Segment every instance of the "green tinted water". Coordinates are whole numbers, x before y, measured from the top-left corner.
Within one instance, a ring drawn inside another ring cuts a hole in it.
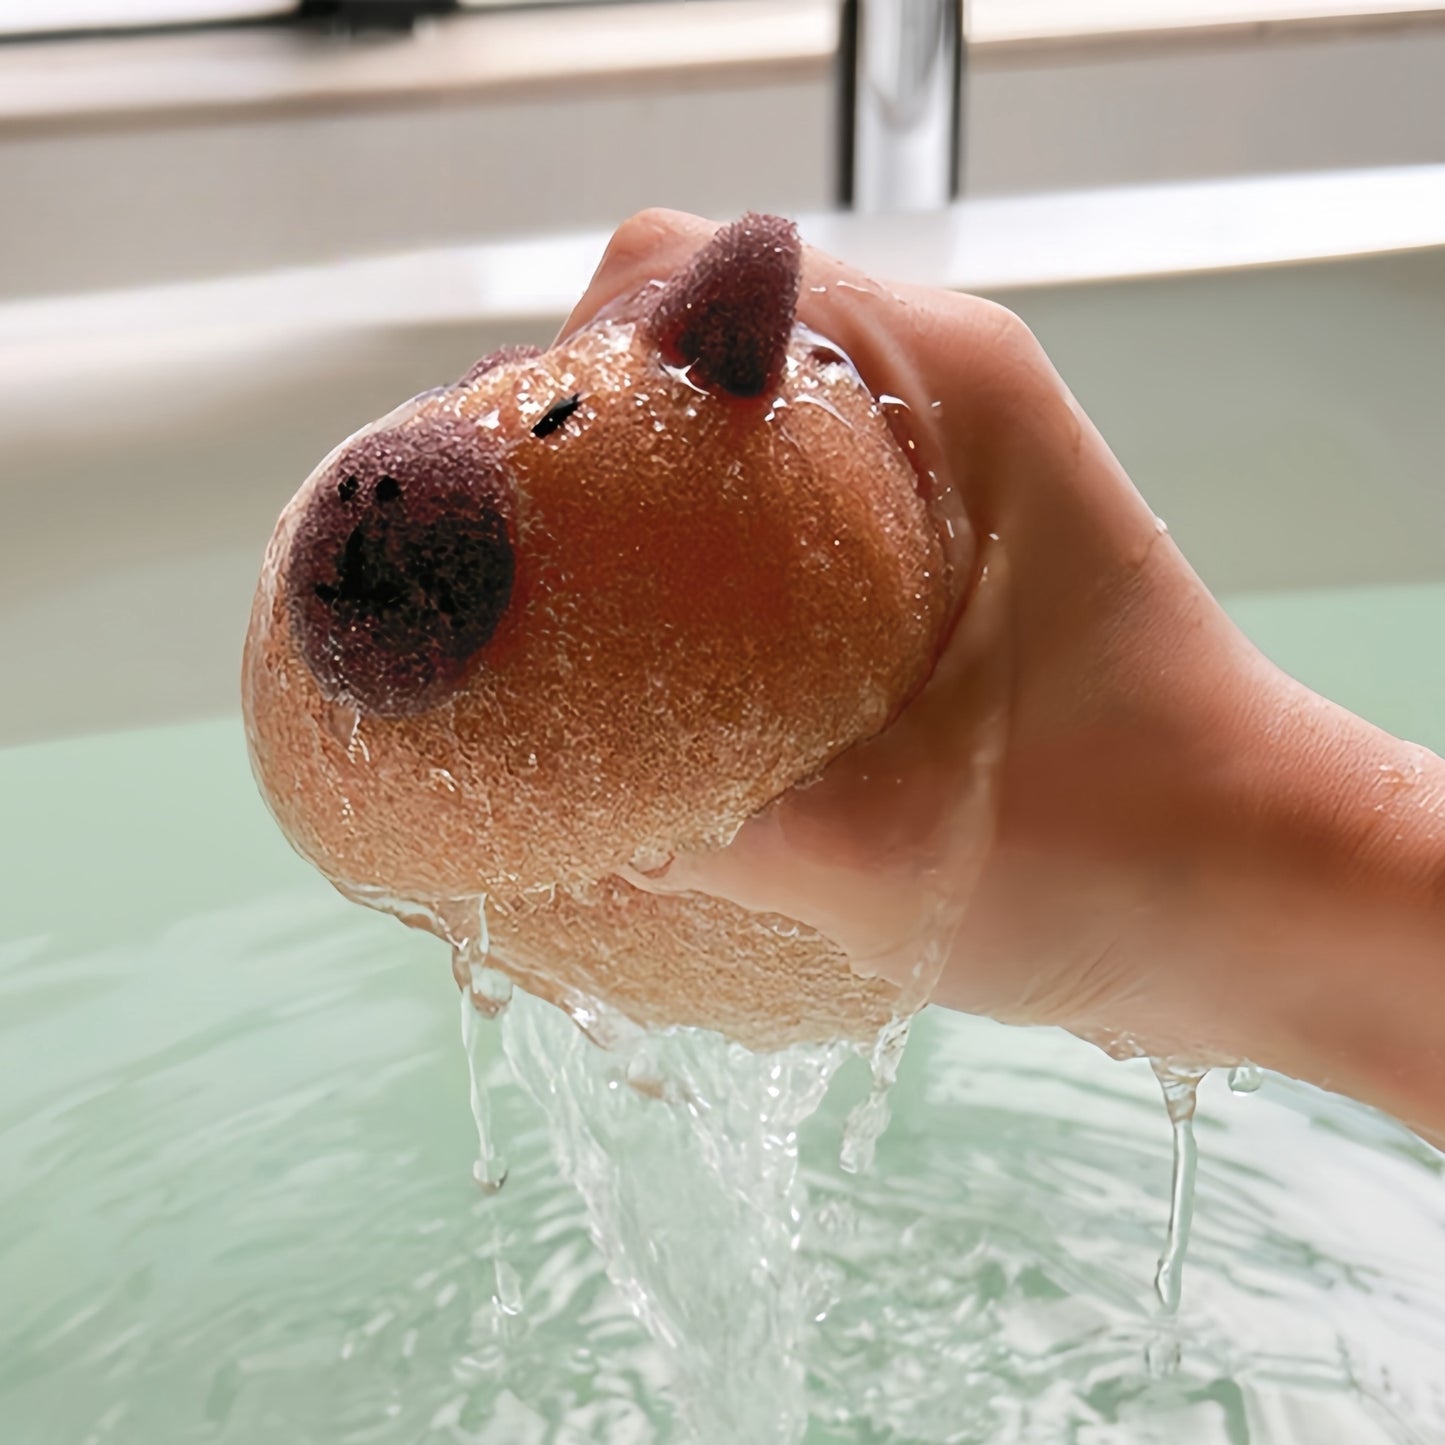
[[[481,1059],[511,1176],[501,1193],[484,1198],[470,1175],[477,1148],[448,960],[438,943],[342,902],[285,847],[254,793],[234,719],[0,751],[0,1443],[12,1445],[347,1442],[682,1442],[678,1377],[727,1365],[706,1318],[688,1314],[697,1357],[651,1339],[602,1265],[581,1198],[551,1159],[538,1107],[494,1055]],[[810,1442],[1363,1445],[1445,1439],[1445,1185],[1439,1156],[1370,1112],[1273,1078],[1251,1099],[1207,1080],[1198,1104],[1198,1196],[1181,1309],[1162,1322],[1152,1285],[1169,1205],[1170,1131],[1148,1065],[1115,1065],[1070,1038],[931,1014],[916,1028],[872,1172],[852,1177],[837,1165],[842,1118],[867,1084],[854,1063],[801,1134],[808,1207],[800,1210],[796,1357],[733,1388],[754,1405],[806,1378]],[[1272,654],[1320,689],[1414,740],[1445,748],[1445,674],[1418,672],[1445,627],[1445,587],[1241,599],[1235,613]],[[707,1201],[671,1211],[666,1107],[619,1086],[617,1112],[588,1116],[601,1161],[621,1152],[653,1233],[633,1243],[665,1260],[677,1283],[673,1312],[700,1309],[726,1268]],[[533,1091],[587,1075],[607,1092],[605,1060],[573,1049],[571,1026],[524,1002],[507,1024]],[[768,1310],[780,1299],[765,1268],[751,1284]],[[1180,1366],[1150,1372],[1164,1345]]]

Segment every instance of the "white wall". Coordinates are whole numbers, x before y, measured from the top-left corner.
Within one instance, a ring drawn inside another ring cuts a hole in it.
[[[762,78],[746,65],[701,79],[664,75],[469,97],[465,92],[375,104],[341,98],[311,106],[216,110],[30,124],[13,116],[0,122],[0,298],[251,270],[445,242],[611,224],[644,204],[666,204],[723,216],[750,207],[796,212],[823,208],[831,194],[834,120],[830,65],[823,46]],[[1308,31],[1291,38],[1249,38],[979,51],[971,66],[966,117],[968,186],[977,194],[1093,186],[1132,181],[1445,160],[1445,23],[1359,31]]]

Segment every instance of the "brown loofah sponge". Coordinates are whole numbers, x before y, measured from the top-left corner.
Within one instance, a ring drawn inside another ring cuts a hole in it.
[[[843,358],[794,323],[800,245],[789,223],[750,216],[719,233],[685,274],[544,353],[510,352],[480,362],[458,385],[422,395],[342,445],[306,482],[277,524],[255,601],[244,663],[244,703],[255,774],[281,826],[298,849],[347,892],[377,891],[423,904],[486,895],[496,963],[551,997],[598,996],[642,1023],[714,1026],[755,1047],[875,1031],[893,1005],[891,985],[858,978],[828,939],[711,899],[642,894],[616,876],[619,868],[657,866],[674,852],[722,846],[751,814],[889,720],[927,676],[944,616],[943,558],[912,473],[864,385]]]

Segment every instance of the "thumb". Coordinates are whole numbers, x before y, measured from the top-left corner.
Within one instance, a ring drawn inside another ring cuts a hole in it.
[[[588,286],[563,325],[557,339],[562,340],[593,321],[617,303],[629,301],[651,282],[663,280],[680,270],[696,251],[702,248],[718,228],[716,224],[688,213],[652,208],[634,215],[616,229]]]

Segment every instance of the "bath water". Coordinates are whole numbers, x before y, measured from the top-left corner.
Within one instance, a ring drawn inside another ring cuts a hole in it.
[[[865,1060],[826,1048],[760,1061],[703,1034],[638,1040],[609,1055],[558,1014],[519,994],[495,1024],[472,1015],[470,1050],[458,1046],[457,998],[442,945],[341,900],[286,848],[251,787],[238,722],[224,719],[0,750],[0,1439],[9,1445],[349,1442],[767,1442],[1034,1445],[1368,1445],[1445,1439],[1445,1182],[1440,1155],[1376,1113],[1281,1079],[1210,1075],[1197,1089],[1197,1183],[1186,1267],[1160,1276],[1167,1315],[1154,1288],[1176,1176],[1170,1125],[1148,1063],[1117,1064],[1069,1037],[925,1012],[896,1066],[889,1129],[869,1144],[882,1109]],[[1331,695],[1419,742],[1445,746],[1445,679],[1415,671],[1445,624],[1445,587],[1240,599],[1235,612],[1282,662]],[[468,1100],[469,1060],[491,1113],[480,1148]]]

